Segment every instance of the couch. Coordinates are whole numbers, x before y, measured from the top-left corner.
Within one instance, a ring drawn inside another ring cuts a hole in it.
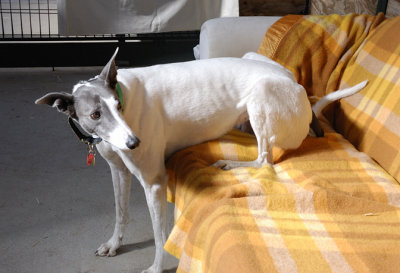
[[[165,246],[166,250],[180,260],[177,272],[400,272],[400,34],[400,17],[387,19],[381,14],[375,16],[348,14],[349,15],[264,17],[228,18],[206,21],[201,30],[199,46],[195,48],[196,58],[205,58],[231,56],[240,58],[246,51],[258,51],[288,68],[305,88],[312,102],[330,92],[368,79],[369,83],[362,91],[327,108],[321,121],[325,134],[324,138],[307,137],[297,150],[273,149],[274,165],[266,165],[261,168],[241,168],[225,171],[209,166],[219,159],[252,160],[257,157],[256,137],[235,129],[218,139],[187,148],[176,153],[167,161],[169,176],[168,201],[175,203],[175,224]]]

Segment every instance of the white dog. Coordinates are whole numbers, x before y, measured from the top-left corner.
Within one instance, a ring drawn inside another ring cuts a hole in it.
[[[114,256],[121,244],[125,228],[128,222],[128,206],[130,193],[131,173],[136,176],[144,188],[153,225],[156,248],[154,264],[144,272],[162,272],[163,246],[166,240],[166,191],[167,177],[164,162],[173,153],[180,149],[219,137],[232,129],[235,124],[249,120],[258,142],[258,158],[251,162],[219,161],[213,165],[227,169],[245,166],[260,167],[266,164],[273,164],[271,150],[274,145],[286,149],[298,148],[307,135],[312,117],[312,110],[304,88],[297,83],[292,73],[277,63],[253,53],[243,58],[221,58],[153,66],[143,68],[121,69],[117,71],[114,60],[117,51],[98,77],[87,81],[81,82],[73,87],[73,93],[50,93],[37,100],[37,104],[47,104],[57,108],[75,120],[90,135],[104,139],[97,146],[100,153],[110,165],[115,194],[116,212],[116,220],[114,232],[111,238],[97,249],[96,254],[102,256]],[[126,106],[122,115],[116,89],[122,89],[125,98]],[[356,92],[364,86],[365,82],[342,92],[342,97]],[[325,101],[339,98],[330,96]]]

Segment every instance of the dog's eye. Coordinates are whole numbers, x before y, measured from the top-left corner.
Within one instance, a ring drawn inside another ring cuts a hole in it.
[[[120,111],[121,111],[122,107],[121,103],[119,101],[117,105],[117,110]]]
[[[98,111],[96,111],[94,112],[89,116],[94,120],[98,120],[101,116],[101,113]]]

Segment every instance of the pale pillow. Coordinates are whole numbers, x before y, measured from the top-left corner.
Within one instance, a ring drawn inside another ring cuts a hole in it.
[[[204,59],[220,57],[242,57],[245,53],[257,50],[262,41],[267,29],[281,17],[265,16],[259,16],[255,17],[234,17],[218,18],[209,20],[204,23],[201,28],[200,39],[200,43],[194,49],[194,54],[197,59]]]

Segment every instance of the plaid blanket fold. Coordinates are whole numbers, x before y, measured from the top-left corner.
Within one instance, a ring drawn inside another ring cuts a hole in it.
[[[367,38],[363,46],[352,57],[345,69],[339,85],[343,87],[352,85],[360,79],[370,79],[367,87],[357,94],[341,101],[335,124],[335,128],[360,150],[366,153],[379,163],[389,173],[400,182],[400,91],[400,35],[398,35],[400,28],[400,17],[387,19],[379,25],[378,29]]]
[[[295,76],[300,84],[304,86],[308,94],[321,97],[328,93],[338,89],[340,76],[350,59],[364,41],[368,34],[375,30],[378,25],[384,20],[384,15],[380,14],[377,16],[349,14],[345,16],[336,15],[324,16],[308,16],[290,15],[285,17],[279,22],[271,27],[267,32],[258,52],[278,62],[290,70]],[[284,36],[282,30],[287,32]]]
[[[176,223],[165,247],[168,252],[180,258],[178,272],[267,272],[271,271],[286,272],[349,272],[353,271],[390,272],[400,264],[400,188],[396,181],[364,154],[359,152],[341,136],[335,133],[328,133],[326,138],[308,138],[298,150],[286,152],[274,151],[275,160],[279,162],[272,167],[267,165],[260,169],[241,168],[226,172],[209,166],[218,158],[256,158],[257,148],[254,137],[234,130],[220,139],[191,147],[175,155],[169,160],[168,165],[174,190],[170,195],[174,196],[176,207]],[[240,153],[245,148],[248,153]]]

